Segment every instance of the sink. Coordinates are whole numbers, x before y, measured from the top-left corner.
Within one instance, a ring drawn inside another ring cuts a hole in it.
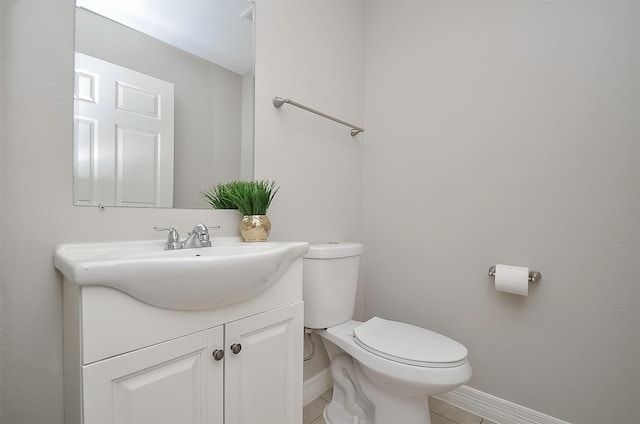
[[[146,303],[168,309],[187,310],[211,309],[239,302],[258,294],[276,282],[298,258],[307,252],[309,244],[305,242],[274,242],[246,243],[213,239],[212,247],[175,250],[164,250],[164,240],[141,241],[83,244],[68,244],[57,246],[54,257],[54,265],[68,280],[80,286],[108,286],[122,291]]]

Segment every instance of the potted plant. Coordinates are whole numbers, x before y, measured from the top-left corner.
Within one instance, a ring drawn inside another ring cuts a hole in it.
[[[200,197],[210,204],[213,209],[238,209],[234,202],[230,199],[230,193],[236,189],[234,187],[240,182],[235,181],[233,182],[218,184],[200,192]]]
[[[201,196],[216,209],[238,209],[243,216],[240,227],[241,234],[245,241],[250,242],[266,241],[271,229],[271,223],[267,215],[267,211],[273,199],[279,188],[274,181],[264,180],[256,180],[252,181],[235,181],[215,186],[205,191],[201,192]]]

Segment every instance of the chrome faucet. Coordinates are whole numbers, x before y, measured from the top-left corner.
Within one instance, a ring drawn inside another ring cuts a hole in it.
[[[209,234],[208,229],[204,224],[200,223],[193,228],[192,232],[188,234],[187,238],[182,242],[182,248],[190,248],[211,247],[211,243]]]
[[[176,229],[172,227],[157,227],[153,226],[154,230],[159,231],[169,231],[166,243],[165,244],[165,250],[173,250],[180,249],[181,247],[180,237]]]
[[[165,250],[174,250],[192,248],[211,247],[211,242],[207,226],[199,222],[188,235],[184,241],[180,241],[180,237],[176,229],[172,227],[152,227],[157,231],[169,231],[165,246]]]

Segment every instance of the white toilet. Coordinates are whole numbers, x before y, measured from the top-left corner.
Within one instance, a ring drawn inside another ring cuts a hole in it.
[[[304,259],[303,299],[305,303],[305,327],[318,330],[331,360],[331,370],[334,381],[333,399],[324,411],[324,418],[330,424],[430,424],[430,418],[427,397],[449,391],[467,382],[471,376],[471,368],[467,358],[467,349],[461,344],[442,335],[420,327],[375,317],[365,322],[353,321],[360,255],[363,245],[356,243],[324,243],[311,245]]]

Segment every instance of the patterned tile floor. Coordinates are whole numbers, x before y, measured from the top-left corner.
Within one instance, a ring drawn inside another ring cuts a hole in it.
[[[456,407],[448,403],[435,398],[430,398],[429,402],[432,424],[496,424],[494,422]],[[329,390],[303,408],[303,424],[327,424],[322,415],[325,407],[331,399],[332,390]]]

